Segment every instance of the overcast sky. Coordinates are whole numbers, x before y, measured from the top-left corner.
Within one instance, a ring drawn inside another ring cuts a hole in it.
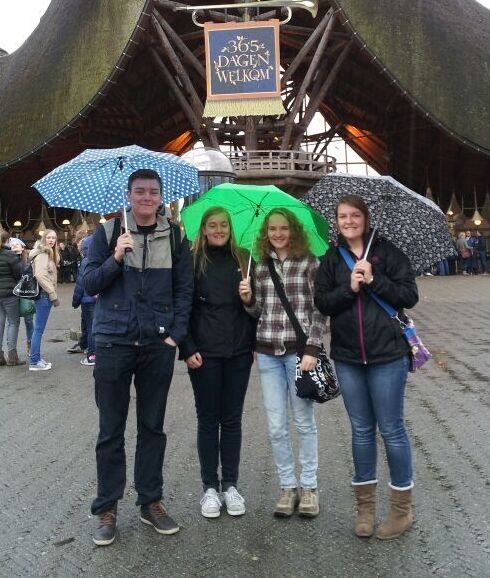
[[[24,41],[38,24],[40,18],[44,13],[51,0],[0,0],[0,47],[10,53],[17,49]],[[481,0],[480,3],[490,8],[490,0]],[[203,0],[202,4],[206,4]]]

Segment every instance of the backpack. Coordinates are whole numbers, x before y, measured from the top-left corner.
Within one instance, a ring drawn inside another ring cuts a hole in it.
[[[172,223],[169,223],[170,229],[170,236],[169,234],[172,263],[174,265],[176,264],[180,256],[180,252],[182,241],[182,236],[180,227]],[[117,240],[121,233],[121,218],[115,218],[112,234],[109,240],[109,248],[110,252],[113,252],[117,244]]]

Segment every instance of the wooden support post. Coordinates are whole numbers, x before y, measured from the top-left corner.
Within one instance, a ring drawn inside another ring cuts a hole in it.
[[[292,62],[283,75],[281,82],[282,88],[285,88],[287,82],[292,76],[317,40],[320,34],[322,34],[329,21],[333,16],[333,10],[330,9],[308,39],[304,44]]]
[[[158,11],[154,10],[153,13],[157,19],[162,28],[170,39],[171,39],[181,52],[186,60],[190,63],[199,75],[203,78],[205,78],[205,68],[179,36],[168,23],[160,14]]]
[[[188,95],[189,95],[190,103],[196,117],[200,119],[200,123],[202,126],[202,118],[204,107],[193,85],[191,80],[179,59],[163,29],[161,27],[155,16],[152,16],[152,23],[155,30],[167,55],[182,83]],[[214,131],[207,131],[209,139],[213,147],[218,148],[218,141]]]
[[[329,20],[321,38],[307,72],[298,93],[291,111],[288,115],[282,143],[281,144],[281,149],[286,150],[288,149],[294,126],[295,119],[300,110],[309,85],[317,68],[328,41],[335,22],[335,16],[333,15]]]
[[[174,94],[185,115],[199,139],[201,139],[206,144],[207,137],[206,133],[202,129],[202,127],[198,117],[188,102],[174,78],[166,66],[155,48],[151,47],[150,52],[165,81],[168,85]]]
[[[324,99],[328,91],[336,77],[353,43],[353,38],[346,45],[340,54],[321,87],[315,95],[310,100],[300,125],[303,132],[305,131],[317,110],[320,104]],[[299,135],[296,139],[295,145],[297,144],[299,138],[299,143],[302,141]]]

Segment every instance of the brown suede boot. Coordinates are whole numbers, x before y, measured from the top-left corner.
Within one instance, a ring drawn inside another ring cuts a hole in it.
[[[18,356],[17,351],[15,348],[14,350],[8,351],[7,354],[7,359],[6,364],[9,366],[14,366],[25,365],[26,361],[24,360],[20,360]]]
[[[5,356],[4,355],[3,351],[0,351],[0,366],[5,366],[6,364]]]
[[[357,512],[354,531],[358,537],[369,537],[373,535],[374,531],[375,513],[376,493],[377,483],[369,483],[371,484],[355,485],[353,486],[357,504]]]
[[[413,523],[413,517],[411,505],[412,501],[412,490],[399,491],[399,490],[390,489],[390,507],[388,515],[383,521],[377,531],[376,538],[383,540],[390,540],[398,537],[411,527]]]

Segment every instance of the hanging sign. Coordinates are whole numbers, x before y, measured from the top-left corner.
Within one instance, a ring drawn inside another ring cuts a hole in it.
[[[281,98],[279,32],[279,19],[262,22],[227,23],[204,23],[206,59],[207,99],[203,117],[227,116],[280,115],[285,113]]]

